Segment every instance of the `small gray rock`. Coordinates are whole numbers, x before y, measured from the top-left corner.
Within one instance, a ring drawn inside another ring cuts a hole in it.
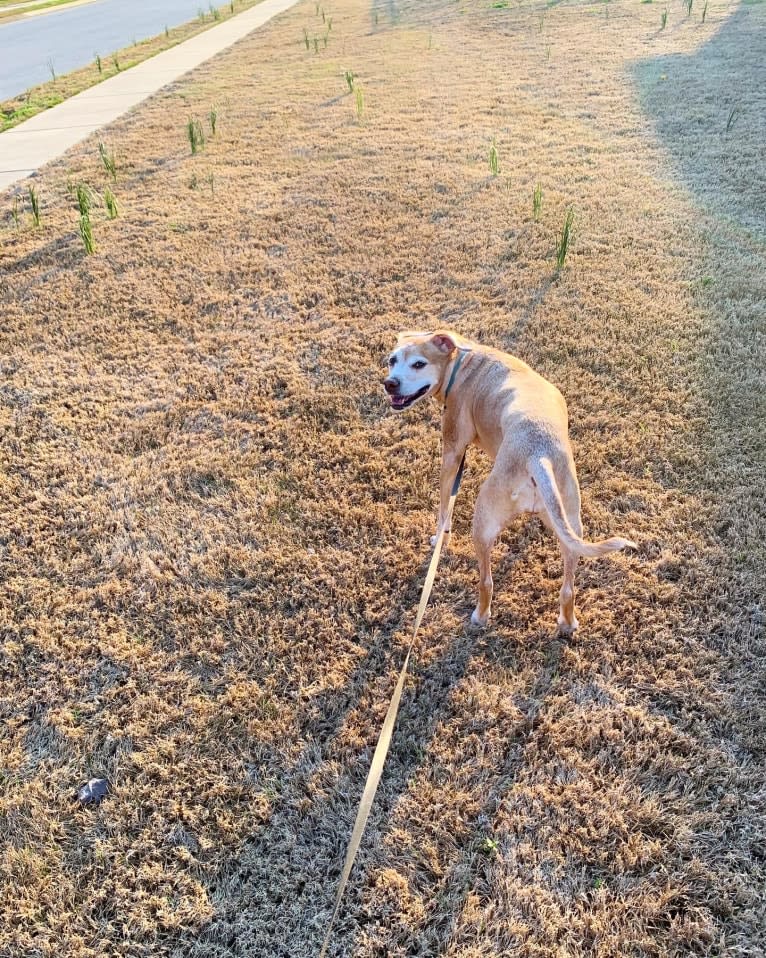
[[[77,793],[77,800],[82,804],[95,804],[101,801],[107,794],[109,790],[109,785],[106,779],[95,778],[90,780],[85,784],[80,787]]]

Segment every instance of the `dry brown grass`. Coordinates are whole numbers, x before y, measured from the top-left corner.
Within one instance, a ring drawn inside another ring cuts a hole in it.
[[[541,7],[433,0],[369,9],[354,0],[336,0],[328,50],[306,52],[302,30],[319,30],[313,4],[305,3],[117,124],[108,133],[124,164],[116,189],[122,218],[94,222],[98,254],[83,258],[66,180],[104,185],[95,138],[40,175],[44,228],[2,228],[2,550],[0,956],[313,956],[327,918],[349,828],[420,586],[436,504],[438,410],[388,415],[379,387],[380,363],[395,330],[434,320],[518,353],[561,387],[569,402],[589,535],[623,531],[640,541],[638,553],[581,565],[578,638],[563,642],[553,635],[561,563],[553,539],[535,522],[518,526],[497,551],[496,620],[485,634],[466,631],[477,578],[468,535],[472,500],[487,464],[473,454],[457,509],[455,548],[443,563],[376,807],[336,933],[336,956],[751,956],[764,954],[764,500],[764,268],[763,7],[711,2],[704,27],[675,1],[661,33],[658,4],[555,5],[540,24]],[[190,157],[184,123],[221,103],[217,137]],[[563,271],[554,275],[554,238],[569,204],[577,210],[578,234]],[[93,773],[110,777],[114,791],[96,810],[73,805],[74,788]],[[361,125],[342,76],[356,72],[366,97]],[[743,115],[725,138],[726,97],[734,84]],[[503,160],[500,177],[489,177],[485,158],[494,137]],[[538,181],[546,194],[540,223],[533,222],[530,195]],[[187,186],[214,172],[215,191]]]

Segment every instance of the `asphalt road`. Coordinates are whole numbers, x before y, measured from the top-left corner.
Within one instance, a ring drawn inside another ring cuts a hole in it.
[[[120,0],[96,0],[92,3],[13,21],[0,26],[0,101],[12,97],[39,83],[50,79],[49,60],[59,76],[92,62],[97,52],[103,57],[131,43],[163,32],[166,25],[171,28],[195,18],[201,8],[207,10],[209,0]],[[223,0],[213,1],[218,6]]]

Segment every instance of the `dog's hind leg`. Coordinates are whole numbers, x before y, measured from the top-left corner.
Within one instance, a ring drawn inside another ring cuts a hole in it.
[[[471,618],[473,625],[486,626],[491,613],[491,603],[493,595],[493,582],[491,568],[491,552],[497,537],[520,511],[509,494],[507,481],[502,483],[493,471],[482,486],[477,498],[473,520],[473,540],[479,567],[479,593],[478,602]]]
[[[575,615],[575,576],[579,555],[566,548],[563,542],[560,542],[563,561],[563,579],[560,595],[560,613],[558,617],[559,631],[564,634],[570,634],[576,630],[579,624]],[[582,537],[581,504],[579,485],[573,469],[564,479],[562,493],[562,503],[571,528],[577,536]]]
[[[577,629],[579,624],[575,615],[574,607],[575,591],[575,574],[579,556],[562,546],[562,553],[564,569],[563,581],[560,593],[560,612],[558,618],[559,631],[564,634],[572,633]]]

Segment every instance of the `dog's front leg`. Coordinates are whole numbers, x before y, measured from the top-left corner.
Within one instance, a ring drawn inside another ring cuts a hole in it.
[[[451,516],[448,520],[448,507],[452,492],[454,482],[461,464],[467,445],[449,445],[445,444],[443,448],[440,481],[440,505],[437,518],[436,533],[431,539],[431,546],[435,545],[439,531],[446,521],[447,525],[444,537],[444,546],[448,547],[452,530],[450,528]]]

